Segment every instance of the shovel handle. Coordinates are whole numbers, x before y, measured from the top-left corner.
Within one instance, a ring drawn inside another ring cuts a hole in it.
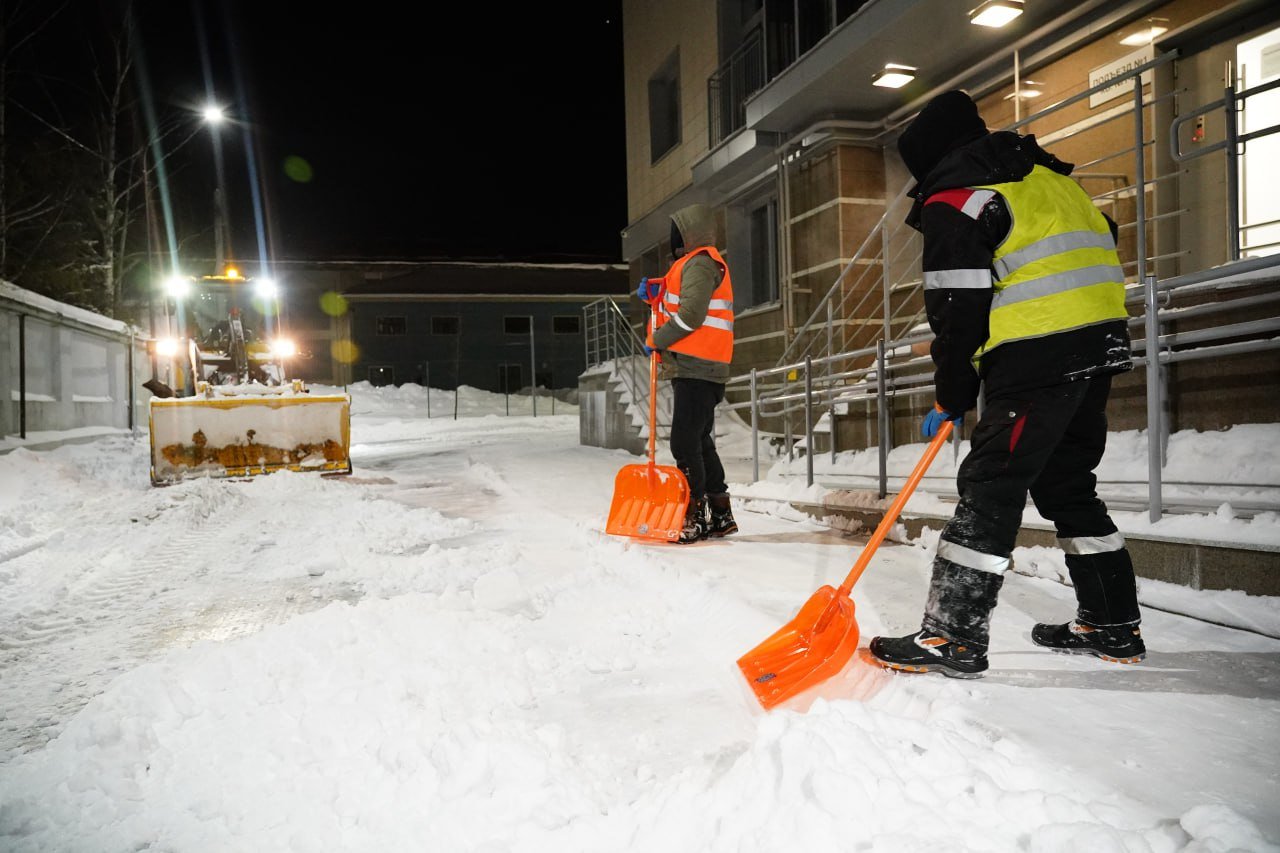
[[[652,484],[656,475],[656,407],[658,354],[655,349],[650,355],[649,424],[648,465],[649,478]]]
[[[882,519],[844,582],[838,590],[838,596],[848,596],[853,586],[866,568],[875,552],[897,520],[903,508],[934,459],[951,435],[953,428],[953,422],[949,420],[943,422],[893,503]]]

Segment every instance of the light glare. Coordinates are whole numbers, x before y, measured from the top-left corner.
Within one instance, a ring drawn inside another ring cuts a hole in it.
[[[216,125],[220,124],[227,118],[222,108],[216,105],[209,105],[204,108],[201,113],[203,120],[210,125]]]
[[[271,344],[271,354],[278,358],[291,358],[298,353],[298,348],[296,344],[287,338],[276,338]]]
[[[269,278],[259,278],[254,281],[255,291],[259,298],[266,299],[274,299],[278,293],[278,289],[274,280]]]
[[[177,339],[173,338],[164,338],[157,340],[155,348],[157,355],[168,358],[174,357],[178,353],[179,343]]]
[[[165,280],[164,285],[166,293],[173,299],[178,300],[185,298],[191,290],[191,282],[189,278],[178,275],[174,275]]]
[[[873,78],[873,85],[886,88],[900,88],[915,78],[916,67],[890,63],[885,65],[884,69]]]
[[[1022,14],[1023,6],[1021,0],[989,0],[970,12],[970,20],[972,24],[992,28],[998,28],[1003,27]]]
[[[1152,43],[1154,39],[1167,31],[1167,27],[1156,26],[1152,26],[1134,33],[1121,39],[1121,43],[1130,46],[1140,46]]]

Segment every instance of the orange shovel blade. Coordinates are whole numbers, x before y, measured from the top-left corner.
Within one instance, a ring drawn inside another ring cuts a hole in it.
[[[625,465],[617,474],[614,493],[606,529],[607,534],[665,541],[674,541],[679,538],[690,495],[686,477],[676,466],[651,465],[647,464]]]
[[[852,657],[857,648],[859,632],[854,613],[854,604],[848,596],[838,595],[836,589],[827,584],[815,592],[791,621],[738,660],[738,665],[761,705],[768,710],[838,673]]]

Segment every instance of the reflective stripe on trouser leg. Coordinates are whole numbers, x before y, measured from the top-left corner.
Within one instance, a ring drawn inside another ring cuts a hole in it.
[[[989,623],[1003,580],[1003,575],[959,565],[941,557],[934,560],[931,582],[922,627],[951,641],[970,646],[985,654],[989,642]]]
[[[937,551],[937,556],[964,567],[986,572],[999,574],[1008,569],[1011,561],[1009,557],[984,553],[944,539],[939,539]]]

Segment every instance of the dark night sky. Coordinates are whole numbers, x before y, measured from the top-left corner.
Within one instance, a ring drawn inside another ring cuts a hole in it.
[[[623,113],[620,0],[537,4],[350,2],[340,4],[229,0],[138,0],[135,11],[157,107],[170,113],[205,101],[197,20],[202,20],[218,98],[250,128],[266,188],[273,249],[278,258],[414,258],[431,257],[617,261],[625,218],[625,146]],[[256,255],[241,128],[222,130],[236,254],[245,259]],[[197,137],[175,161],[178,182],[215,184],[210,141]],[[283,165],[289,155],[303,158],[313,169],[309,182],[287,177]],[[248,104],[237,96],[234,70],[239,69]]]

